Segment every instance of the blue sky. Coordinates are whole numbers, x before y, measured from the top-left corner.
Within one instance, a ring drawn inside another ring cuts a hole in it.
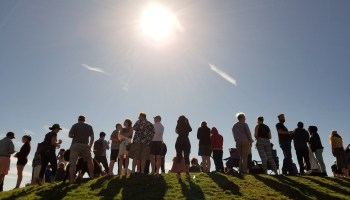
[[[350,72],[350,2],[338,0],[282,1],[273,0],[259,1],[190,1],[161,1],[162,5],[174,14],[183,29],[174,31],[168,40],[156,42],[145,36],[139,29],[140,16],[144,8],[148,5],[148,1],[17,1],[5,0],[0,2],[0,136],[11,130],[17,134],[15,143],[17,151],[21,146],[20,137],[26,133],[33,135],[33,148],[42,140],[52,123],[58,123],[65,128],[58,136],[64,140],[63,147],[69,148],[68,130],[76,122],[79,115],[83,114],[94,128],[96,138],[100,131],[111,133],[116,122],[121,122],[130,117],[135,123],[139,112],[146,112],[150,121],[154,115],[161,115],[165,131],[164,139],[168,146],[167,163],[175,154],[174,145],[176,137],[174,130],[178,116],[183,114],[188,117],[194,131],[190,135],[192,146],[191,157],[196,156],[198,151],[197,128],[202,120],[206,120],[211,128],[215,126],[224,137],[224,157],[228,156],[228,148],[236,146],[230,129],[236,121],[235,114],[240,111],[246,113],[248,126],[254,130],[256,116],[263,115],[266,123],[272,129],[273,143],[277,145],[280,161],[284,158],[278,145],[275,127],[278,113],[286,113],[286,127],[294,129],[298,121],[304,122],[305,126],[316,125],[322,138],[328,174],[331,174],[330,166],[334,159],[331,153],[328,137],[329,132],[335,129],[344,137],[344,144],[350,144],[348,124]],[[15,163],[6,179],[5,190],[15,187]],[[253,147],[253,158],[259,160],[257,150]],[[24,167],[28,175],[31,171],[31,164]],[[26,175],[21,185],[30,181],[30,177]],[[227,74],[226,79],[221,76],[218,71]],[[29,156],[30,161],[33,157],[34,149]]]

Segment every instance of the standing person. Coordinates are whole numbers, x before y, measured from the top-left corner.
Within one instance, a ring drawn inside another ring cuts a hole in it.
[[[254,135],[257,141],[256,146],[260,157],[262,161],[262,167],[265,173],[267,173],[267,169],[268,163],[270,164],[276,176],[277,174],[277,168],[272,156],[271,142],[270,141],[271,137],[271,133],[270,128],[266,125],[264,124],[264,120],[263,116],[259,116],[257,119],[257,124],[255,128]]]
[[[284,124],[285,122],[285,118],[284,114],[279,114],[278,117],[279,123],[276,124],[276,128],[278,133],[279,143],[284,155],[284,157],[282,169],[282,174],[287,175],[288,172],[291,173],[292,164],[293,164],[292,158],[291,147],[291,143],[292,139],[291,134],[294,132],[288,130],[285,126]]]
[[[113,170],[115,162],[117,161],[118,167],[118,174],[120,174],[119,162],[118,155],[119,155],[120,141],[118,137],[119,131],[122,129],[122,125],[118,123],[117,123],[115,127],[116,128],[112,133],[110,137],[111,143],[111,151],[110,158],[109,171],[109,175],[113,176]]]
[[[43,143],[38,143],[36,151],[34,155],[34,157],[32,163],[32,176],[31,185],[36,185],[40,183],[39,175],[41,170],[41,153],[43,150]]]
[[[104,168],[106,174],[109,174],[109,169],[107,160],[106,155],[106,150],[109,150],[109,141],[108,143],[105,139],[106,133],[102,132],[100,132],[100,138],[94,142],[94,152],[95,156],[94,159],[100,164],[101,162]]]
[[[141,170],[141,173],[144,173],[145,166],[146,162],[146,160],[149,160],[150,154],[150,149],[149,145],[151,142],[154,135],[154,127],[152,123],[148,121],[146,117],[146,113],[140,113],[139,116],[138,120],[133,127],[133,130],[135,130],[135,134],[133,139],[133,143],[131,147],[133,150],[133,173],[138,160],[140,160],[140,165],[139,169]]]
[[[304,161],[306,164],[306,170],[309,171],[311,170],[309,154],[309,152],[307,144],[309,141],[309,136],[308,132],[304,129],[304,125],[302,122],[298,122],[297,125],[298,128],[295,129],[292,136],[294,141],[294,147],[296,151],[297,158],[299,166],[299,171],[300,175],[304,175],[305,174],[304,167]]]
[[[5,135],[7,136],[1,140],[0,141],[0,192],[3,191],[4,178],[8,173],[10,166],[10,160],[11,154],[13,154],[15,152],[14,147],[13,141],[11,140],[15,138],[15,134],[13,132],[9,132]]]
[[[163,140],[162,144],[161,159],[161,172],[164,173],[165,173],[165,156],[167,152],[167,147],[165,143],[164,142]]]
[[[161,164],[162,147],[163,139],[164,128],[162,124],[161,123],[161,116],[157,115],[159,116],[154,117],[154,125],[153,123],[155,133],[154,134],[152,141],[150,144],[150,159],[151,165],[152,171],[151,169],[151,174],[156,174],[157,176],[159,175],[159,171]]]
[[[24,143],[19,152],[15,154],[15,158],[16,156],[18,158],[17,165],[17,174],[18,176],[16,186],[15,188],[19,188],[22,181],[23,175],[23,170],[28,161],[27,156],[29,155],[31,148],[30,141],[31,143],[31,136],[29,135],[24,135],[22,138],[22,142]]]
[[[330,132],[329,138],[332,149],[332,153],[333,155],[336,159],[336,163],[338,171],[341,174],[343,174],[344,163],[345,151],[344,153],[343,141],[342,137],[337,133],[338,132],[334,130]]]
[[[177,167],[176,167],[178,170],[176,176],[177,178],[181,178],[180,170],[181,168],[181,163],[184,157],[185,164],[186,178],[190,178],[189,170],[190,164],[189,158],[191,147],[191,145],[188,137],[190,132],[192,131],[192,129],[187,118],[183,115],[178,119],[175,131],[178,135],[175,145],[176,153],[176,161]]]
[[[210,158],[211,152],[210,133],[210,128],[208,128],[207,123],[208,122],[202,121],[200,126],[197,131],[197,138],[199,141],[199,151],[198,155],[202,157],[202,162],[203,172],[208,173],[210,172],[211,163]]]
[[[48,128],[52,131],[48,133],[45,136],[43,143],[43,150],[41,153],[41,169],[39,175],[39,185],[41,185],[43,180],[46,169],[48,165],[49,162],[50,164],[52,169],[52,173],[50,177],[45,177],[50,179],[51,182],[54,182],[55,175],[57,170],[56,148],[60,148],[60,144],[62,143],[62,140],[57,140],[57,134],[61,129],[59,124],[55,124]]]
[[[241,174],[247,174],[248,172],[248,157],[251,152],[251,149],[253,141],[249,127],[247,123],[245,123],[246,118],[244,113],[237,113],[236,115],[238,122],[233,126],[232,130],[233,134],[236,144],[237,151],[238,151],[240,155],[239,168]]]
[[[310,138],[309,143],[311,149],[315,156],[319,166],[322,174],[325,176],[327,176],[326,167],[322,155],[324,147],[323,148],[318,132],[317,134],[318,128],[315,126],[309,126],[308,130],[310,134]]]
[[[218,131],[214,126],[211,130],[211,136],[210,140],[211,142],[211,147],[213,154],[213,158],[216,169],[216,172],[219,172],[224,173],[224,168],[222,159],[223,157],[223,138],[219,133]]]
[[[69,137],[72,138],[72,143],[70,149],[70,158],[69,162],[70,166],[69,171],[70,179],[70,183],[73,183],[75,179],[74,175],[75,175],[77,161],[79,157],[82,157],[87,163],[90,178],[93,178],[94,174],[94,167],[93,160],[91,154],[91,148],[94,142],[94,134],[93,129],[90,125],[85,123],[85,117],[83,116],[79,116],[78,119],[78,123],[74,124],[71,128],[69,132]]]
[[[119,141],[120,141],[119,154],[118,153],[119,161],[119,168],[120,172],[118,174],[122,175],[128,173],[129,159],[129,148],[131,144],[131,140],[133,135],[132,121],[130,119],[126,119],[124,122],[124,128],[122,128],[118,135]]]

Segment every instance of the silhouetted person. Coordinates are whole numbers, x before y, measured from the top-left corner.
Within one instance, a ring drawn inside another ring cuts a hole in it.
[[[299,171],[300,175],[304,175],[305,174],[304,167],[304,162],[306,163],[306,167],[307,171],[311,170],[309,154],[309,152],[307,144],[309,141],[309,136],[308,132],[304,129],[304,125],[302,122],[298,122],[297,127],[293,132],[294,147],[296,151],[297,158],[299,166]]]
[[[164,127],[161,122],[161,118],[159,115],[154,117],[154,125],[153,123],[155,133],[154,134],[152,141],[150,144],[150,159],[152,171],[150,173],[158,175],[161,164],[162,147],[163,139]]]
[[[102,164],[105,170],[106,174],[109,174],[109,169],[106,154],[106,150],[109,150],[109,141],[108,143],[105,139],[106,133],[102,132],[100,132],[100,138],[94,142],[94,152],[95,156],[94,159],[100,164]]]
[[[208,122],[202,121],[200,126],[197,131],[197,138],[199,141],[199,150],[198,155],[202,157],[202,162],[203,172],[210,172],[211,163],[210,158],[211,152],[210,133],[210,128],[208,128],[207,123]]]
[[[1,140],[0,141],[0,192],[3,191],[4,177],[7,175],[10,168],[10,160],[11,154],[15,153],[13,141],[11,140],[15,138],[15,134],[12,132],[8,132],[6,136],[6,137]]]
[[[178,135],[175,145],[176,153],[177,165],[178,165],[177,169],[180,170],[181,169],[180,165],[183,158],[185,162],[186,178],[190,178],[189,169],[189,167],[190,163],[189,158],[191,147],[190,141],[188,137],[190,132],[192,131],[192,129],[187,118],[186,117],[182,115],[178,119],[175,131]],[[178,171],[176,175],[178,177],[176,178],[181,178],[180,171]]]
[[[343,144],[343,140],[341,136],[335,131],[333,130],[330,134],[329,138],[332,149],[332,153],[333,155],[336,159],[336,163],[338,171],[342,173],[345,165],[344,164],[344,158],[345,156]]]
[[[25,165],[27,164],[28,160],[27,158],[30,152],[31,148],[30,141],[31,143],[31,136],[29,135],[24,135],[22,138],[22,142],[24,143],[19,152],[15,154],[16,155],[14,156],[18,158],[17,165],[17,173],[18,177],[17,181],[16,186],[15,188],[19,188],[22,181],[23,175],[23,170]]]
[[[316,159],[320,168],[321,172],[323,175],[327,175],[326,166],[324,162],[322,154],[323,152],[324,147],[322,145],[321,140],[318,133],[317,134],[318,128],[315,126],[309,126],[308,130],[310,134],[310,137],[309,144],[313,153],[314,153]]]
[[[211,139],[210,137],[212,153],[214,162],[216,169],[217,173],[218,172],[224,173],[224,168],[222,159],[223,157],[223,139],[222,135],[220,135],[218,131],[214,126],[211,130]]]
[[[165,173],[165,156],[167,152],[167,147],[165,143],[164,144],[164,140],[162,144],[161,159],[161,172],[164,173]]]
[[[284,124],[285,122],[285,118],[284,114],[279,114],[278,117],[279,123],[276,124],[276,128],[278,133],[279,143],[284,155],[282,170],[282,174],[287,175],[285,174],[291,173],[292,169],[292,165],[293,161],[292,160],[291,145],[292,139],[291,134],[294,132],[288,130],[285,126]]]

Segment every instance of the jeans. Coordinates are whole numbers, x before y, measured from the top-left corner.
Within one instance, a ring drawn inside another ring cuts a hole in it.
[[[310,170],[311,169],[310,164],[309,153],[308,148],[304,148],[306,149],[296,149],[296,153],[299,166],[299,170],[301,175],[305,173],[304,170],[304,161],[305,161],[307,168],[307,170]]]
[[[284,156],[282,170],[282,174],[287,174],[287,172],[290,172],[293,161],[292,160],[291,145],[291,141],[286,142],[282,142],[281,141],[280,146],[283,152]]]
[[[326,171],[326,167],[323,159],[322,152],[323,154],[323,149],[316,149],[314,153],[314,154],[319,165],[322,173],[327,173]]]
[[[222,158],[223,156],[223,151],[221,150],[213,150],[213,158],[217,173],[218,172],[222,172],[223,174],[224,170]]]
[[[104,167],[105,171],[108,175],[109,171],[109,169],[107,160],[106,156],[95,156],[95,160],[99,163],[102,163],[103,167]]]

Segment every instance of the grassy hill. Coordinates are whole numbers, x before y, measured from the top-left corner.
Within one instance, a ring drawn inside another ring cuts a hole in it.
[[[130,177],[103,177],[91,180],[87,179],[82,180],[74,184],[62,183],[48,184],[38,187],[28,187],[0,193],[0,199],[48,199],[52,200],[57,199],[159,199],[350,199],[350,178],[317,177],[305,176],[301,177],[287,176],[253,175],[235,175],[194,173],[193,172],[191,180],[186,180],[183,174],[182,180],[177,180],[174,174],[165,174],[157,179],[148,175],[142,175]]]

